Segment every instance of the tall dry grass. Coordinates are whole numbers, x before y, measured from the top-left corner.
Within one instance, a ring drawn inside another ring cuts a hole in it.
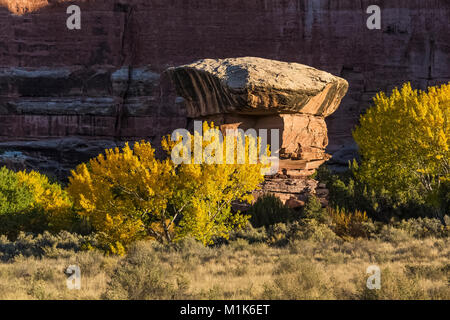
[[[450,239],[429,237],[424,239],[413,238],[404,233],[392,232],[390,239],[361,239],[346,241],[331,237],[317,239],[317,235],[291,240],[283,245],[274,245],[261,240],[261,236],[253,229],[245,240],[241,235],[228,243],[214,248],[206,248],[192,240],[187,240],[172,248],[164,247],[152,242],[141,242],[136,244],[124,258],[108,257],[97,251],[79,251],[69,243],[78,243],[76,239],[65,242],[65,246],[41,240],[44,249],[35,254],[33,250],[24,255],[17,251],[11,254],[11,244],[4,239],[0,241],[0,282],[0,299],[450,299],[449,279],[450,271]],[[67,290],[64,269],[73,264],[80,266],[82,274],[82,290]],[[366,286],[366,268],[371,265],[378,265],[382,271],[382,289],[374,291],[368,290]],[[24,247],[33,241],[29,239],[19,244]],[[9,255],[4,253],[9,244]]]

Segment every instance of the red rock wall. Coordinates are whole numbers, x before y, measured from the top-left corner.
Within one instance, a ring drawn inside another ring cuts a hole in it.
[[[334,152],[352,144],[351,129],[376,92],[410,81],[418,88],[450,81],[450,34],[447,29],[450,18],[450,0],[176,0],[95,0],[75,1],[82,9],[82,30],[67,30],[66,25],[68,2],[61,0],[0,0],[0,124],[0,141],[58,138],[73,135],[89,138],[119,140],[135,138],[155,138],[185,124],[184,112],[181,106],[175,104],[173,93],[165,78],[157,76],[168,67],[188,63],[201,58],[221,58],[243,56],[253,56],[303,63],[348,79],[350,89],[339,110],[327,120],[330,139],[330,151]],[[382,30],[367,30],[365,9],[374,3],[382,7]],[[138,69],[131,80],[117,73],[118,68],[130,65]],[[38,74],[21,74],[25,67],[39,70]],[[36,101],[54,103],[40,109]],[[50,76],[42,70],[54,70],[58,74]],[[74,104],[83,106],[77,109]]]

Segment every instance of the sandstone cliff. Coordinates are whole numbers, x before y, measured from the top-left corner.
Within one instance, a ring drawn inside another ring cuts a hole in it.
[[[5,161],[30,162],[34,165],[62,163],[67,167],[94,154],[104,145],[116,145],[127,139],[144,138],[155,140],[175,128],[187,126],[186,113],[163,74],[165,69],[205,58],[217,58],[253,56],[308,65],[349,80],[350,88],[339,109],[327,119],[330,141],[328,150],[338,160],[344,162],[353,155],[351,129],[361,113],[369,106],[371,97],[379,90],[387,90],[406,81],[411,81],[414,87],[422,87],[450,81],[450,34],[447,29],[450,18],[450,2],[446,0],[364,0],[251,0],[241,1],[219,0],[99,0],[69,1],[80,5],[82,12],[82,30],[67,30],[66,25],[68,0],[0,0],[0,149],[7,152]],[[382,9],[382,30],[367,30],[365,9],[372,4],[378,4]],[[74,149],[60,152],[62,144]]]

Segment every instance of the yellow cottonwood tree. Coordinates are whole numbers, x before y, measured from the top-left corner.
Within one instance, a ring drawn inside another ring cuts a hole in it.
[[[51,183],[47,177],[35,171],[28,172],[20,171],[17,175],[18,182],[27,188],[32,195],[33,201],[30,210],[34,209],[42,212],[46,218],[48,225],[48,230],[56,232],[65,229],[69,229],[72,222],[72,218],[71,212],[72,204],[66,191],[64,191],[58,183]]]
[[[261,150],[262,146],[260,139],[255,137],[238,135],[231,139],[220,140],[218,136],[211,134],[209,138],[203,140],[197,139],[199,134],[195,131],[194,135],[188,135],[192,152],[196,148],[205,151],[203,161],[196,165],[195,152],[189,155],[189,164],[182,164],[177,167],[177,176],[181,182],[178,190],[188,190],[189,196],[188,202],[183,211],[183,218],[179,224],[179,236],[191,235],[206,245],[211,244],[214,237],[222,237],[227,238],[230,230],[244,226],[248,220],[248,217],[231,213],[231,201],[251,202],[253,198],[252,193],[264,179],[264,172],[269,169],[268,158],[271,154],[267,145],[265,150]],[[161,142],[165,150],[170,154],[173,150],[175,143],[170,141],[172,137],[168,137]],[[219,132],[218,128],[206,122],[203,125],[203,132]],[[180,139],[174,138],[179,143]],[[243,148],[239,149],[240,144]]]
[[[56,232],[63,230],[71,230],[74,221],[74,217],[72,209],[72,203],[66,191],[57,183],[51,183],[46,176],[34,171],[28,172],[24,171],[16,172],[10,170],[3,166],[0,170],[0,233],[14,239],[22,232],[41,233],[45,231]]]
[[[123,253],[123,248],[132,242],[149,235],[162,241],[164,235],[155,228],[154,223],[166,224],[166,213],[168,201],[171,197],[171,185],[174,181],[173,177],[175,173],[170,161],[158,161],[154,155],[154,150],[148,142],[135,143],[133,150],[126,144],[122,151],[118,148],[107,150],[96,158],[91,160],[86,164],[80,164],[69,179],[68,192],[72,197],[80,215],[87,217],[92,226],[103,235],[100,240],[104,246],[108,246],[110,251],[114,253]]]
[[[112,252],[121,253],[133,241],[149,237],[163,243],[169,243],[186,236],[194,237],[206,245],[211,244],[215,237],[227,237],[230,230],[243,225],[247,220],[245,216],[231,212],[231,202],[235,200],[251,200],[250,192],[256,189],[264,177],[262,171],[264,164],[208,164],[203,161],[199,164],[185,164],[175,165],[171,158],[159,161],[155,156],[155,151],[149,142],[135,142],[133,149],[127,143],[122,150],[118,148],[110,150],[85,164],[78,166],[69,179],[68,191],[81,215],[87,217],[92,225],[103,235],[102,241]],[[163,148],[170,154],[176,144],[169,136],[162,141]],[[223,147],[225,142],[213,139],[208,143],[202,144],[202,148],[212,144],[218,144]],[[210,128],[206,123],[204,129]]]
[[[408,200],[417,197],[423,196],[429,204],[438,207],[440,202],[436,197],[441,187],[450,176],[450,83],[439,87],[430,87],[427,91],[413,90],[408,82],[400,90],[395,88],[389,96],[382,92],[376,95],[374,99],[374,106],[368,109],[366,114],[361,117],[360,124],[353,133],[355,139],[358,145],[362,160],[358,173],[359,177],[375,189],[384,190],[400,199]]]

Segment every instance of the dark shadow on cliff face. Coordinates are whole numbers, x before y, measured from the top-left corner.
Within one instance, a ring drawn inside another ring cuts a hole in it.
[[[70,0],[0,0],[0,6],[6,9],[14,15],[21,16],[38,12],[45,9],[49,9],[56,8],[63,5],[68,6],[73,4],[78,5],[82,5],[95,3],[97,1],[83,0],[76,0],[78,1]],[[110,2],[113,3],[113,1]]]

